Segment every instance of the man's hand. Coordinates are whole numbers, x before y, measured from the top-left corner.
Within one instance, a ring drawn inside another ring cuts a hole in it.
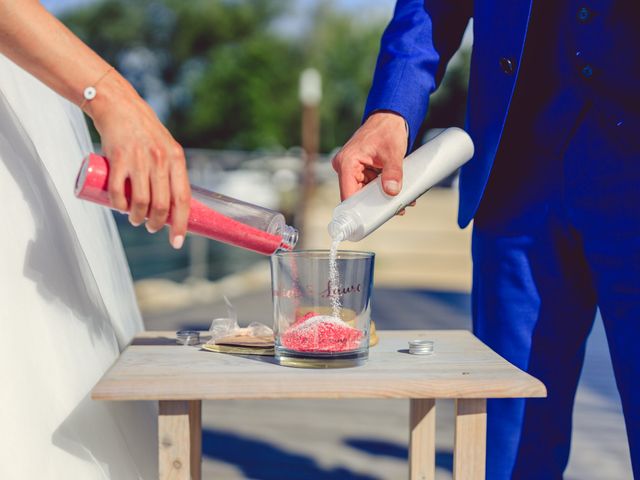
[[[389,112],[378,112],[371,115],[337,154],[332,161],[333,168],[338,174],[342,201],[346,199],[361,189],[381,173],[383,189],[388,195],[397,195],[402,187],[402,164],[407,148],[408,137],[404,118],[399,115]]]

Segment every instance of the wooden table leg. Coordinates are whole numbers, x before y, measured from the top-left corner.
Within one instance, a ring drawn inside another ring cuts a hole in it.
[[[435,476],[435,399],[410,399],[410,429],[409,452],[409,474],[410,480],[433,480]]]
[[[189,401],[189,414],[191,450],[190,454],[191,474],[192,480],[201,480],[202,470],[202,416],[201,409],[202,403],[199,399],[194,401]]]
[[[201,400],[193,401],[159,401],[159,476],[160,480],[201,480]]]
[[[455,404],[454,460],[454,467],[453,474],[454,480],[485,480],[486,444],[486,399],[456,399]]]

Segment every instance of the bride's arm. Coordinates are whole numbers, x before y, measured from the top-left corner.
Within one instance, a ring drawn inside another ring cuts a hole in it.
[[[172,222],[170,237],[173,246],[179,248],[184,240],[189,209],[190,191],[183,150],[161,123],[153,111],[124,78],[114,70],[104,76],[111,67],[35,0],[0,0],[0,52],[31,73],[54,90],[77,105],[83,105],[84,110],[92,119],[101,137],[103,150],[111,164],[109,189],[113,207],[123,211],[128,209],[124,191],[125,179],[130,178],[132,187],[130,221],[135,225],[140,225],[148,214],[147,229],[153,232],[162,228],[171,208]],[[100,80],[94,100],[84,102],[83,90]]]

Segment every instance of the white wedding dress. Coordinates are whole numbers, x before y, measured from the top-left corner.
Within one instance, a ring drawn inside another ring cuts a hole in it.
[[[76,199],[73,194],[75,176],[82,159],[92,148],[82,112],[0,54],[0,219],[3,233],[0,239],[0,453],[0,480],[88,480],[99,479],[120,480],[157,478],[157,447],[154,405],[144,402],[103,402],[90,400],[90,390],[110,366],[135,333],[143,328],[133,291],[130,274],[116,228],[110,213],[106,209]]]

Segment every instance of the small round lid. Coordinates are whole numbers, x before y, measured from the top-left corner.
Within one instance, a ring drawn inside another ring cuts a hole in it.
[[[176,333],[176,339],[178,344],[185,345],[198,345],[200,342],[200,332],[195,330],[181,330]]]
[[[434,347],[434,343],[432,340],[420,339],[416,339],[409,341],[409,353],[419,355],[428,355],[433,353]]]

